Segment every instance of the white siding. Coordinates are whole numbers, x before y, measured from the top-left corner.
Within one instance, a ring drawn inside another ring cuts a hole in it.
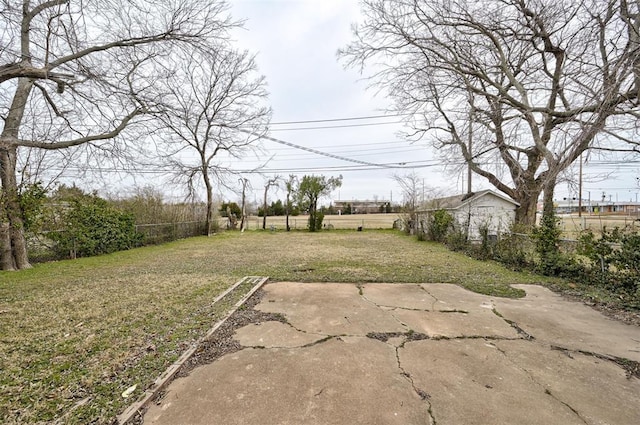
[[[454,212],[454,216],[460,225],[465,225],[468,221],[469,225],[469,238],[473,240],[480,239],[479,228],[486,224],[489,228],[489,235],[497,235],[509,231],[515,219],[515,204],[507,201],[490,193],[488,193],[473,201],[464,205]]]
[[[456,208],[446,209],[454,218],[458,226],[465,230],[468,224],[469,239],[473,240],[477,240],[481,239],[479,230],[484,224],[488,225],[489,235],[500,235],[498,234],[509,232],[515,220],[515,211],[517,204],[490,191],[479,194],[468,202]],[[420,213],[419,220],[422,226],[426,228],[429,218],[434,210],[430,210]]]

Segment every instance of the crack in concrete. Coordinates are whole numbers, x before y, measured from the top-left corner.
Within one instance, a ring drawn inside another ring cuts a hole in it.
[[[405,337],[404,342],[399,346],[403,346],[406,342],[422,340],[431,339],[428,335],[410,330],[406,332],[370,332],[365,336],[368,338],[377,340],[385,343],[391,338],[401,337]]]
[[[589,425],[589,423],[577,410],[567,403],[560,399],[556,396],[547,388],[545,388],[545,393],[547,394],[557,401],[562,404],[573,412],[581,421],[587,425]]]
[[[279,313],[269,313],[270,315],[274,315],[277,319],[265,320],[260,320],[253,323],[257,325],[269,321],[275,321],[287,325],[296,331],[308,335],[313,335],[322,337],[326,338],[327,337],[332,337],[341,336],[341,335],[330,335],[325,333],[315,332],[300,329],[295,326],[291,323],[289,321],[283,314]],[[343,337],[347,335],[342,335]],[[283,346],[279,348],[284,348]]]
[[[427,290],[424,286],[420,285],[418,285],[420,289],[427,293],[428,295],[434,299],[434,301],[431,306],[431,311],[436,311],[435,306],[439,301],[439,299],[434,295]]]
[[[570,349],[554,345],[550,345],[551,350],[557,350],[562,352],[570,358],[573,358],[570,353],[577,353],[597,358],[601,360],[608,361],[614,363],[625,371],[628,379],[634,378],[640,379],[640,362],[624,358],[577,349]]]
[[[428,412],[430,421],[430,425],[437,425],[437,424],[434,413],[433,412],[432,404],[430,403],[429,402]]]
[[[531,341],[535,339],[535,337],[527,332],[523,329],[514,321],[512,321],[506,318],[494,307],[491,311],[497,316],[503,320],[513,328],[514,328],[519,335],[524,339],[528,341]]]
[[[385,307],[393,311],[398,310],[412,311],[427,312],[431,312],[431,310],[425,309],[416,308],[402,307],[386,305],[378,305],[378,307]]]
[[[397,366],[400,371],[401,376],[407,380],[410,384],[413,390],[420,398],[423,401],[428,405],[427,411],[429,415],[430,423],[432,425],[436,424],[435,416],[433,412],[433,406],[430,400],[431,396],[425,391],[419,388],[415,383],[410,373],[406,371],[402,365],[400,358],[399,350],[404,346],[405,341],[401,345],[395,348],[395,354],[396,358]]]
[[[496,335],[471,335],[451,336],[437,335],[429,338],[435,340],[463,340],[470,339],[468,340],[479,339],[483,339],[489,341],[517,341],[523,339],[519,337],[518,338],[514,338]]]
[[[364,294],[362,285],[356,285],[356,286],[359,290],[359,294],[363,300],[364,300],[375,307],[383,311],[384,313],[383,307],[389,307],[387,306],[380,305],[366,297]],[[404,328],[408,328],[408,326],[397,317],[389,311],[390,316],[400,325]]]
[[[429,417],[430,425],[436,425],[435,416],[433,412],[433,406],[430,400],[431,396],[425,391],[418,387],[415,383],[410,373],[402,366],[399,350],[404,347],[407,342],[431,339],[428,335],[421,333],[410,331],[404,332],[370,332],[365,336],[368,338],[377,340],[389,345],[387,341],[391,338],[405,337],[403,341],[399,346],[393,346],[396,359],[396,363],[402,377],[406,379],[410,384],[414,392],[419,396],[422,401],[426,402],[428,406],[427,410]]]
[[[584,423],[587,425],[590,425],[583,416],[574,408],[566,402],[562,400],[551,392],[548,388],[536,379],[527,369],[522,367],[511,359],[506,352],[506,351],[494,344],[490,344],[497,349],[511,365],[525,373],[525,374],[534,384],[543,389],[544,389],[544,393],[548,395],[556,401],[566,407]]]
[[[340,341],[340,337],[338,336],[334,336],[328,335],[326,337],[316,341],[303,345],[300,347],[298,348],[307,348],[315,346],[326,342],[334,338],[336,338]]]

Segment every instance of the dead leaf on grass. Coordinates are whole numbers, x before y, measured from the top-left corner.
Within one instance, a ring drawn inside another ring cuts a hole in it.
[[[136,389],[137,388],[137,384],[134,384],[134,385],[128,388],[121,394],[123,398],[127,398],[131,396]]]

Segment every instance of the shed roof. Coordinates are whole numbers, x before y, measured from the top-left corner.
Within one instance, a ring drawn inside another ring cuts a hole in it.
[[[474,192],[452,196],[434,199],[430,201],[427,207],[423,211],[432,211],[440,209],[449,210],[455,210],[474,202],[483,197],[488,195],[497,197],[516,206],[520,205],[519,203],[508,197],[492,191],[491,189],[478,192]]]

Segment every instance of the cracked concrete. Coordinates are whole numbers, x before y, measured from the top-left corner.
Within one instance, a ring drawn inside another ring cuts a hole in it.
[[[640,352],[640,328],[613,321],[581,304],[564,300],[546,289],[529,285],[518,286],[528,293],[524,299],[512,300],[476,294],[450,284],[350,284],[277,282],[265,285],[263,298],[255,308],[263,312],[283,315],[287,323],[268,321],[247,325],[235,331],[234,339],[244,348],[200,367],[169,385],[165,397],[145,413],[144,424],[238,424],[255,423],[278,424],[525,424],[553,423],[572,424],[640,424],[640,380],[618,365],[613,357],[629,359],[626,363],[637,366]]]

